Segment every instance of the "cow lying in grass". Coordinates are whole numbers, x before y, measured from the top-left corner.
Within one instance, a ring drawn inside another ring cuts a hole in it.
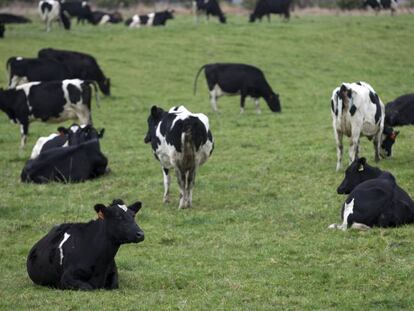
[[[66,223],[56,226],[32,247],[27,258],[27,271],[30,278],[35,284],[62,289],[84,290],[105,289],[109,290],[118,288],[118,273],[116,264],[114,259],[121,245],[128,243],[138,243],[144,241],[144,233],[134,219],[141,206],[141,202],[136,202],[127,207],[122,200],[115,200],[107,207],[102,204],[96,204],[94,208],[99,218],[86,223]]]

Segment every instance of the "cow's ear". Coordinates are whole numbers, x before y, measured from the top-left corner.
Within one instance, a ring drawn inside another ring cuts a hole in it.
[[[358,159],[358,170],[359,172],[364,171],[364,167],[366,163],[366,158],[362,157],[363,158]]]
[[[155,105],[151,107],[151,116],[155,119],[159,118],[158,117],[158,110],[159,110],[157,106]]]
[[[98,133],[98,137],[101,138],[103,137],[105,132],[105,128],[102,128]]]
[[[141,208],[142,207],[142,203],[139,201],[138,201],[134,203],[127,207],[131,210],[136,214]]]
[[[105,214],[106,209],[105,205],[101,204],[96,204],[94,207],[95,210],[97,214],[99,219],[103,219],[105,218],[104,214]]]
[[[63,135],[68,134],[68,130],[66,128],[62,127],[58,127],[57,131],[58,131],[60,135]]]
[[[347,92],[348,90],[348,89],[344,83],[343,82],[340,88],[340,92],[343,93]]]

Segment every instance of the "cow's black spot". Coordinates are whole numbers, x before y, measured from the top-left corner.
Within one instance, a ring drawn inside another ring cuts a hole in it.
[[[357,109],[355,105],[352,105],[349,111],[350,111],[351,116],[353,116],[355,113]]]
[[[76,103],[80,101],[81,97],[81,92],[76,86],[72,84],[68,84],[67,87],[68,92],[70,101],[72,103]]]
[[[356,84],[360,86],[362,86],[361,82],[357,82]]]
[[[334,103],[332,99],[331,100],[331,108],[332,112],[335,112],[334,105]]]
[[[52,5],[46,2],[43,2],[41,6],[41,10],[43,14],[44,14],[46,10],[51,11],[52,9]]]
[[[377,94],[370,91],[369,96],[370,96],[370,100],[376,105],[375,122],[376,123],[378,123],[381,117],[381,108],[378,95]]]

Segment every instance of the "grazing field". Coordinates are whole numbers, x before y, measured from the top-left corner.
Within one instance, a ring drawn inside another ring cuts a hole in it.
[[[332,89],[344,81],[369,81],[385,103],[413,90],[414,18],[408,15],[392,17],[386,16],[333,16],[293,18],[286,24],[273,17],[273,23],[247,24],[247,17],[230,16],[228,25],[220,25],[215,21],[194,26],[190,16],[179,16],[164,28],[128,29],[122,25],[99,27],[74,25],[70,33],[56,27],[46,34],[42,23],[7,27],[6,38],[0,41],[0,64],[4,64],[9,56],[34,57],[39,49],[49,47],[82,51],[93,54],[113,82],[112,97],[101,97],[101,108],[93,104],[93,119],[95,127],[107,129],[100,146],[108,157],[112,172],[103,178],[80,184],[29,185],[20,183],[20,172],[37,138],[55,131],[58,125],[32,123],[26,149],[19,151],[20,127],[10,124],[4,112],[0,116],[0,310],[287,310],[390,310],[413,309],[414,226],[391,229],[374,229],[367,232],[327,230],[328,225],[340,220],[340,208],[345,197],[336,194],[336,189],[343,177],[343,170],[335,174],[336,154],[330,115],[330,97]],[[35,286],[27,276],[25,264],[28,251],[36,241],[58,223],[86,221],[96,217],[93,210],[94,203],[108,203],[114,198],[123,198],[128,204],[138,199],[144,204],[137,220],[147,236],[143,244],[122,246],[116,258],[120,276],[120,290],[88,292],[61,291]],[[168,206],[162,203],[163,184],[160,166],[143,140],[147,129],[146,118],[153,103],[165,108],[183,103],[190,111],[207,113],[216,144],[212,157],[198,172],[194,193],[194,209],[178,210],[178,186],[172,178],[172,201]],[[253,102],[247,100],[245,114],[239,115],[239,97],[220,98],[218,102],[220,114],[212,113],[203,74],[199,79],[197,96],[192,95],[194,75],[201,65],[210,62],[240,62],[254,64],[262,69],[274,90],[281,94],[282,114],[273,114],[261,100],[262,114],[256,115]],[[414,127],[402,128],[394,149],[394,159],[379,162],[379,166],[392,172],[404,190],[414,196]],[[371,141],[362,138],[361,153],[373,165],[374,152]],[[0,75],[0,86],[7,86],[6,72]]]

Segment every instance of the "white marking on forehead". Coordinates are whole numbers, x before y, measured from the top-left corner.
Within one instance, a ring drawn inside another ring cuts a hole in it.
[[[64,264],[63,263],[63,257],[64,259],[63,251],[62,247],[65,242],[69,239],[70,236],[71,235],[65,232],[64,234],[64,238],[63,239],[59,245],[60,257],[60,265]]]
[[[77,125],[72,125],[70,128],[70,130],[74,133],[76,133],[79,129],[80,127]]]
[[[127,208],[126,205],[122,205],[118,204],[117,206],[125,212],[127,212]]]
[[[17,61],[23,60],[23,57],[19,57],[21,56],[17,57],[16,58]]]

